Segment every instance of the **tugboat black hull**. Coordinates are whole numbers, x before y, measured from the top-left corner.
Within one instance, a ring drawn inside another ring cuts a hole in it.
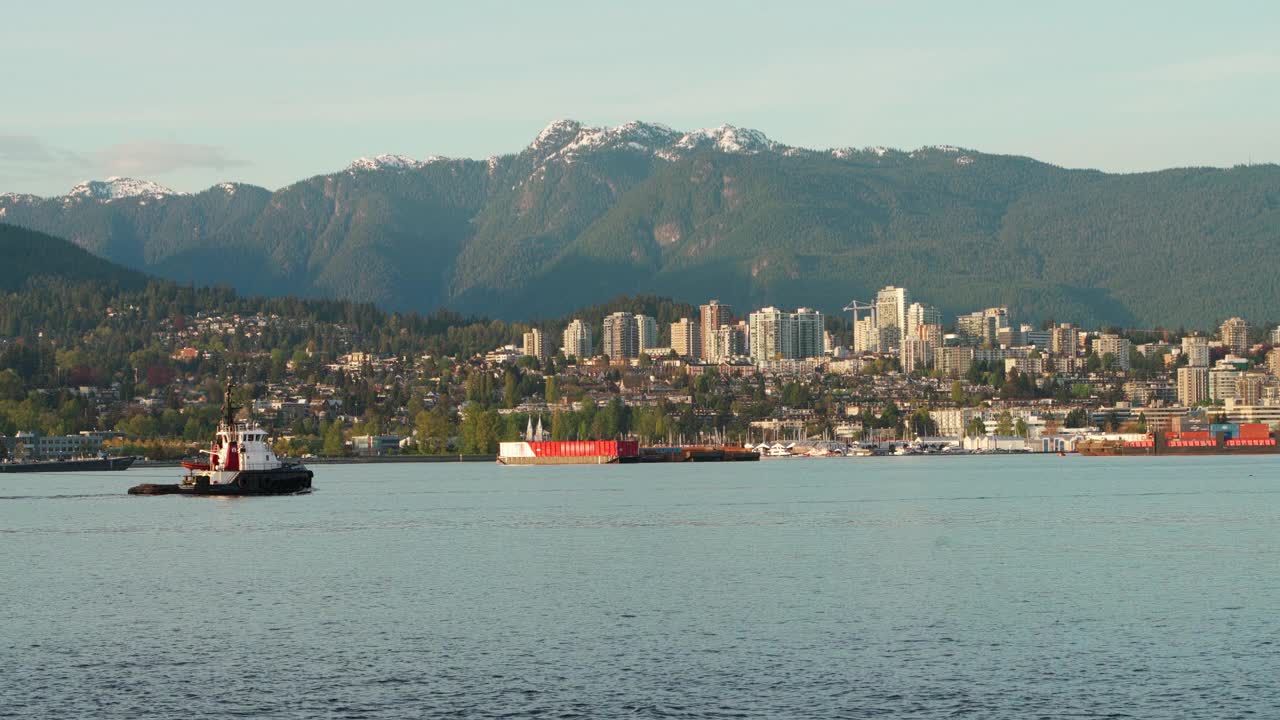
[[[180,492],[193,495],[218,496],[288,495],[311,491],[313,472],[303,467],[258,471],[241,471],[232,483],[214,485],[208,483],[206,478],[196,476],[196,484],[180,486]]]
[[[157,495],[178,494],[196,496],[252,496],[289,495],[311,492],[313,472],[299,465],[272,470],[256,471],[241,471],[233,482],[224,484],[211,484],[205,476],[194,476],[194,483],[172,484],[142,484],[129,489],[129,494],[140,495]]]

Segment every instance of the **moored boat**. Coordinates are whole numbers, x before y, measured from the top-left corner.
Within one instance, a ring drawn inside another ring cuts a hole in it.
[[[1141,436],[1085,440],[1076,444],[1076,452],[1086,456],[1131,456],[1273,454],[1280,453],[1280,447],[1274,434],[1266,424],[1235,424],[1216,426],[1217,430],[1197,430],[1177,432],[1154,432]]]
[[[134,456],[109,456],[97,458],[85,458],[61,460],[51,460],[27,462],[0,462],[0,473],[31,473],[119,471],[128,469],[136,459]]]

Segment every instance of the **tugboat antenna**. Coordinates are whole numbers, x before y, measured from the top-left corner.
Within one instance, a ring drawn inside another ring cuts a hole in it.
[[[232,398],[232,392],[233,384],[231,368],[229,366],[228,371],[224,394],[224,402],[223,406],[224,422],[228,427],[233,427],[235,423],[235,415],[237,408],[233,405]]]

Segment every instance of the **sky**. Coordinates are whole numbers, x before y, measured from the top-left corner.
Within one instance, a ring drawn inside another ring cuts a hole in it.
[[[759,129],[778,142],[812,148],[951,144],[986,152],[1025,155],[1062,166],[1133,172],[1185,166],[1280,162],[1280,1],[1161,2],[1077,0],[1069,3],[860,1],[506,2],[239,2],[204,3],[65,1],[8,3],[0,19],[0,191],[60,195],[80,181],[118,175],[147,179],[184,191],[196,191],[226,180],[275,187],[343,168],[356,157],[388,153],[478,158],[520,151],[548,122],[567,117],[595,126],[643,119],[685,130],[728,124]]]

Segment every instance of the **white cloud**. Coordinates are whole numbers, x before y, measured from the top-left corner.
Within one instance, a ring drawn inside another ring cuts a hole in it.
[[[117,144],[93,153],[94,164],[104,169],[107,174],[140,177],[162,175],[184,169],[211,169],[222,170],[230,167],[243,166],[246,162],[233,158],[226,148],[219,146],[150,140]]]
[[[83,152],[52,145],[33,135],[11,134],[0,136],[0,191],[23,190],[32,186],[55,187],[72,185],[87,179],[98,179],[109,176],[127,176],[139,179],[148,179],[189,170],[222,170],[249,164],[234,157],[225,146],[181,143],[163,140],[143,140],[117,144],[98,150]]]

